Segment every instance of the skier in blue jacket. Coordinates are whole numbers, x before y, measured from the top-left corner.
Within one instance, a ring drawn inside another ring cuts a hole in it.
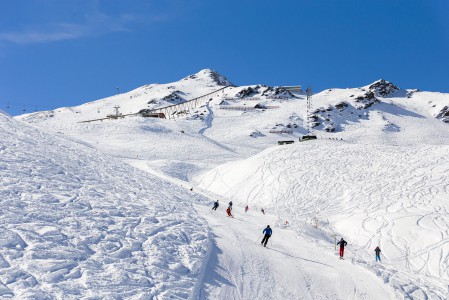
[[[269,238],[270,238],[272,234],[272,230],[268,224],[267,227],[263,230],[263,234],[265,234],[261,242],[264,246],[265,248],[267,243]]]

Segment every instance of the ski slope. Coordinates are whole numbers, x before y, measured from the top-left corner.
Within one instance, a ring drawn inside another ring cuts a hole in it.
[[[233,206],[234,218],[228,218],[225,214],[226,203],[222,203],[217,211],[212,212],[210,207],[198,206],[197,210],[208,222],[215,236],[215,243],[212,247],[208,264],[205,269],[204,283],[196,299],[336,299],[394,299],[395,295],[392,290],[385,287],[382,280],[363,268],[355,266],[349,261],[339,260],[332,245],[325,251],[299,236],[292,230],[275,227],[267,249],[260,245],[262,231],[267,224],[276,225],[276,217],[272,215],[264,215],[258,210],[249,210],[246,214],[242,206]]]
[[[217,211],[212,211],[210,205],[195,205],[199,217],[203,218],[207,221],[209,229],[209,240],[208,251],[194,291],[190,297],[192,299],[331,299],[377,299],[381,296],[385,299],[395,299],[401,296],[395,292],[373,273],[353,264],[353,260],[339,260],[332,240],[308,224],[302,224],[302,228],[310,234],[304,238],[290,227],[279,224],[278,216],[270,214],[263,215],[255,205],[245,214],[243,206],[235,205],[233,210],[234,218],[227,217],[225,211],[228,202],[222,200]],[[190,183],[159,173],[152,169],[150,164],[140,160],[128,160],[129,164],[165,179],[173,184],[190,190]],[[266,249],[260,245],[263,230],[269,223],[275,231]],[[218,196],[195,186],[194,191],[199,195],[208,198],[211,205]],[[309,240],[311,235],[326,242],[326,248],[322,249]]]
[[[411,299],[445,299],[448,291],[449,267],[449,237],[447,229],[449,225],[449,185],[448,181],[449,167],[449,146],[437,146],[425,145],[413,147],[402,147],[379,145],[356,145],[342,141],[328,141],[318,140],[280,147],[273,147],[245,160],[227,163],[208,172],[198,178],[198,186],[241,204],[265,209],[279,215],[280,220],[289,220],[298,235],[325,248],[329,248],[329,241],[310,236],[304,226],[316,218],[320,228],[332,240],[334,235],[343,237],[349,242],[348,255],[356,265],[361,265],[383,278],[385,282]],[[381,265],[373,263],[375,246],[380,246],[384,260]]]
[[[187,299],[195,288],[208,248],[207,223],[201,218],[192,218],[196,213],[192,205],[192,200],[201,203],[205,199],[188,193],[180,187],[143,172],[87,146],[82,142],[47,134],[0,114],[0,299]]]
[[[449,291],[448,246],[448,155],[449,135],[448,124],[438,117],[449,103],[449,94],[397,89],[384,80],[359,88],[325,90],[313,96],[313,109],[318,125],[314,128],[319,140],[298,144],[298,138],[307,133],[306,101],[304,93],[273,100],[271,87],[260,85],[237,87],[211,70],[204,70],[173,83],[148,85],[129,92],[78,106],[20,116],[15,118],[32,124],[35,129],[6,117],[0,134],[4,135],[0,171],[11,184],[2,187],[0,196],[15,204],[18,198],[16,189],[27,195],[30,223],[40,223],[38,211],[52,211],[43,225],[63,233],[54,244],[39,244],[39,253],[51,253],[60,248],[61,261],[70,261],[63,245],[82,240],[77,245],[83,259],[56,271],[38,268],[28,245],[36,242],[25,235],[23,228],[15,229],[24,243],[15,237],[0,249],[6,262],[0,271],[5,297],[33,298],[36,294],[55,298],[66,294],[73,298],[110,297],[143,299],[446,299]],[[205,105],[183,113],[174,120],[133,117],[101,122],[77,123],[112,113],[116,105],[124,114],[181,102],[206,94],[224,86],[229,86]],[[254,242],[267,223],[282,224],[287,219],[291,225],[289,230],[275,229],[272,249],[263,249]],[[231,198],[237,205],[236,219],[227,219],[222,212],[211,215],[210,206],[218,197],[224,206]],[[39,187],[51,184],[50,199],[80,205],[67,211],[55,204],[56,209],[46,204]],[[31,264],[39,271],[24,270],[38,281],[30,286],[22,283],[21,275],[1,276],[1,274],[18,274],[20,263]],[[349,242],[344,262],[337,259],[333,240],[342,236]],[[5,210],[4,228],[11,231],[19,210]],[[70,227],[66,215],[73,215],[72,209],[87,227]],[[382,250],[382,263],[374,263],[374,249],[378,244]],[[28,230],[45,236],[46,229],[33,225]],[[277,146],[278,140],[295,140],[293,145]],[[41,173],[30,172],[32,165],[43,166]],[[247,204],[252,208],[245,216],[242,207]],[[259,209],[266,208],[267,216],[260,216]],[[123,245],[119,237],[126,237],[129,241]],[[257,105],[267,109],[245,109]],[[251,88],[255,92],[239,97]],[[287,129],[292,133],[273,133]],[[102,232],[100,240],[92,238]],[[46,279],[55,272],[60,275]],[[332,127],[336,132],[325,132]]]

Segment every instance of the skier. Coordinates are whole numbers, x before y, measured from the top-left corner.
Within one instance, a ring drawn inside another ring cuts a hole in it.
[[[233,217],[233,216],[231,212],[231,207],[228,207],[226,210],[226,212],[228,217]]]
[[[263,208],[262,207],[261,211],[265,216],[265,212]]]
[[[265,248],[267,243],[269,238],[270,238],[272,234],[272,230],[268,224],[267,227],[263,230],[263,234],[265,234],[261,242],[261,246],[263,244]]]
[[[247,212],[249,208],[247,204],[245,208],[245,214]]]
[[[219,200],[218,200],[215,202],[214,203],[212,210],[216,210],[218,208],[219,204]]]
[[[379,247],[377,246],[374,251],[375,251],[376,258],[376,262],[379,261],[381,261],[380,257],[380,253],[381,251]]]
[[[341,239],[337,244],[337,245],[340,244],[340,249],[339,253],[340,255],[340,259],[343,259],[344,252],[344,248],[347,244],[347,243],[342,237]]]
[[[228,206],[232,211],[232,206],[233,204],[231,200],[228,204]]]

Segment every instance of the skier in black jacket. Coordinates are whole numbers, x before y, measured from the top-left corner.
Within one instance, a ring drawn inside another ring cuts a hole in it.
[[[228,204],[228,206],[232,211],[232,206],[233,204],[231,200]]]
[[[219,204],[219,200],[218,200],[215,202],[214,203],[212,210],[216,210],[218,208]]]
[[[337,244],[337,245],[339,244],[340,245],[340,249],[339,253],[340,255],[340,259],[343,259],[344,252],[344,248],[347,244],[347,243],[342,237],[341,239]]]
[[[377,246],[374,251],[375,251],[376,257],[376,262],[379,261],[381,261],[380,257],[380,253],[381,251],[379,247]]]

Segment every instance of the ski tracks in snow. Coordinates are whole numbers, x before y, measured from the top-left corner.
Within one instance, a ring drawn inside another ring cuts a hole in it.
[[[344,142],[323,142],[319,141],[306,144],[290,145],[268,150],[244,162],[248,171],[233,172],[242,162],[218,167],[213,172],[226,176],[212,182],[206,181],[212,192],[221,193],[241,203],[249,202],[250,207],[265,207],[267,212],[276,211],[282,221],[289,220],[298,233],[328,249],[332,234],[337,233],[349,242],[347,250],[353,261],[371,270],[406,297],[417,299],[445,299],[449,287],[443,282],[449,280],[449,205],[448,162],[449,148],[445,146],[435,146],[397,147],[381,145],[354,145]],[[315,217],[325,238],[319,238],[304,229],[303,223],[312,223]],[[383,264],[374,263],[374,249],[378,244],[382,250]],[[387,266],[379,273],[378,266]],[[232,182],[225,179],[232,178]]]
[[[108,156],[104,156],[92,149],[65,139],[48,135],[13,121],[0,123],[0,209],[0,232],[2,236],[0,243],[0,298],[33,299],[109,299],[128,298],[151,299],[173,298],[186,299],[194,287],[207,250],[208,236],[204,230],[205,220],[191,217],[196,213],[191,204],[191,195],[186,194],[184,190],[156,177],[142,172]]]
[[[209,260],[204,270],[202,286],[199,299],[330,299],[376,299],[376,296],[392,297],[391,292],[382,287],[382,283],[373,275],[356,267],[349,263],[336,260],[334,255],[324,255],[317,253],[317,249],[307,244],[306,240],[300,240],[294,232],[276,227],[267,249],[260,245],[261,238],[260,234],[267,223],[274,224],[276,217],[271,215],[263,215],[256,211],[243,213],[243,207],[234,206],[234,212],[239,218],[229,218],[225,216],[224,210],[221,206],[218,211],[211,212],[209,207],[197,206],[197,210],[208,222],[213,234],[213,244]],[[359,278],[368,278],[372,276],[369,289]],[[341,263],[348,264],[342,267]],[[348,291],[352,291],[348,297]]]

